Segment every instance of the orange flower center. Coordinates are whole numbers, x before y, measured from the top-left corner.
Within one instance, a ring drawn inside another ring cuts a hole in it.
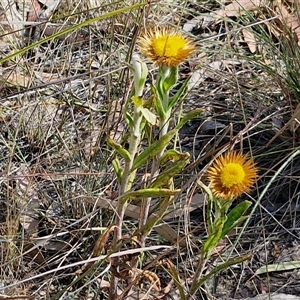
[[[222,168],[221,175],[221,182],[224,187],[229,188],[233,186],[234,185],[240,184],[244,180],[245,176],[245,173],[243,168],[240,164],[234,163],[228,163]]]

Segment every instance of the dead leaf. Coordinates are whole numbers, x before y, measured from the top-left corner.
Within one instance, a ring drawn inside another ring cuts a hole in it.
[[[89,39],[88,37],[82,29],[79,33],[75,31],[76,32],[71,32],[67,34],[63,34],[57,37],[57,39],[65,41],[69,43],[77,42],[82,41],[88,41]],[[46,36],[50,36],[59,32],[67,28],[66,26],[58,24],[57,25],[55,24],[56,25],[51,24],[53,25],[48,25],[41,29],[39,30]]]
[[[244,38],[245,42],[246,42],[251,53],[255,53],[257,48],[257,44],[256,42],[255,35],[253,33],[246,29],[243,29],[242,31]]]
[[[188,83],[188,90],[191,90],[196,88],[203,82],[208,78],[214,78],[216,77],[218,73],[216,71],[220,71],[223,64],[223,62],[221,61],[214,61],[210,63],[199,69],[194,71]]]
[[[39,17],[42,11],[41,6],[38,0],[32,0],[29,9],[27,16],[27,21],[32,22],[36,21]]]
[[[188,206],[186,204],[183,208],[181,203],[176,203],[175,209],[174,206],[168,210],[163,218],[164,222],[165,221],[181,216],[182,214],[183,209],[187,212],[190,212],[194,210],[203,206],[204,202],[204,195],[198,193],[194,195],[193,196]]]
[[[300,268],[300,261],[292,261],[288,262],[280,262],[275,264],[271,264],[264,266],[263,266],[256,270],[255,275],[256,275],[273,272],[283,271],[287,271],[291,270],[298,269]]]
[[[11,69],[8,70],[2,69],[3,75],[1,76],[5,82],[9,85],[26,87],[30,87],[32,83],[32,78],[24,74],[19,68],[15,67],[13,70]]]
[[[214,15],[218,18],[237,16],[245,15],[244,14],[248,11],[252,11],[262,7],[266,5],[266,1],[264,0],[238,0],[240,1],[235,1],[230,4],[227,5],[223,8],[216,11],[211,14]]]
[[[281,2],[278,2],[282,5],[276,7],[275,11],[276,11],[279,17],[282,24],[282,29],[284,33],[286,25],[291,31],[293,33],[298,44],[300,47],[300,29],[299,16],[297,13],[297,12],[294,14],[290,13],[286,8]]]
[[[251,298],[246,298],[240,300],[300,300],[300,297],[287,294],[279,293],[267,293],[265,294],[260,294],[255,297]],[[231,298],[230,298],[229,300],[235,300]]]
[[[99,150],[99,143],[101,140],[104,134],[104,130],[102,127],[94,126],[91,130],[87,130],[83,132],[82,132],[81,136],[82,140],[82,145],[84,153],[86,158],[89,159]]]
[[[192,32],[193,29],[199,27],[200,23],[201,24],[203,17],[204,16],[196,16],[198,17],[192,18],[193,19],[187,21],[183,26],[183,31],[188,32]]]
[[[60,0],[40,0],[38,1],[47,7],[57,6],[58,3],[59,5]]]
[[[266,25],[273,34],[277,36],[285,32],[286,28],[289,28],[292,33],[293,33],[298,44],[300,47],[300,26],[298,12],[292,13],[287,9],[282,1],[278,0],[273,7],[268,6],[266,0],[239,0],[225,6],[225,7],[214,12],[211,15],[216,18],[233,17],[233,16],[237,17],[245,14],[250,11],[262,10],[264,8],[268,8],[268,11],[271,17],[275,17],[275,25],[269,25],[273,23],[266,22]],[[249,32],[244,29],[243,32],[245,36],[245,40],[249,39],[249,42],[253,43],[253,38]],[[252,45],[248,46],[253,54],[254,49]]]
[[[21,164],[17,173],[20,179],[16,179],[16,187],[15,191],[17,204],[20,210],[20,223],[24,230],[26,234],[29,238],[36,236],[38,232],[39,221],[39,217],[38,210],[40,206],[38,194],[35,187],[35,184],[32,177],[25,176],[30,172],[29,168],[25,164]],[[45,259],[37,247],[31,242],[24,242],[24,250],[27,251],[34,261],[40,264],[44,263]]]
[[[100,235],[96,241],[93,250],[92,257],[96,257],[100,256],[102,251],[106,245],[109,237],[114,230],[116,229],[116,225],[113,225],[106,229],[105,232]],[[94,264],[96,262],[88,262],[86,266],[83,271],[84,272],[88,271]]]
[[[185,241],[182,237],[181,241],[178,233],[174,228],[164,221],[170,219],[175,218],[182,214],[183,209],[179,202],[176,209],[172,208],[169,212],[168,211],[162,221],[154,227],[155,231],[162,236],[167,240],[171,242],[178,242],[179,239],[179,245],[183,246],[185,245]],[[100,197],[96,200],[92,198],[86,197],[82,200],[88,201],[86,202],[93,204],[97,207],[101,207],[115,211],[118,203],[117,200],[111,201],[111,200]],[[201,194],[195,194],[192,199],[188,207],[184,207],[185,210],[190,211],[203,206],[204,200],[204,196]],[[140,207],[136,205],[129,203],[125,212],[125,215],[137,220],[140,218]],[[156,216],[155,212],[148,217],[150,218]]]
[[[178,237],[178,232],[172,227],[168,224],[164,222],[162,223],[160,223],[153,228],[158,234],[171,243],[178,243],[180,247],[185,247],[186,245],[185,239],[183,238],[180,239],[179,235]]]
[[[21,224],[28,235],[31,236],[37,233],[38,229],[39,217],[38,210],[40,206],[39,199],[37,192],[35,188],[35,184],[32,178],[25,176],[30,172],[28,168],[25,164],[21,164],[19,169],[17,173],[20,179],[17,179],[16,188],[17,200],[21,211],[20,220]]]
[[[171,242],[176,242],[178,239],[178,233],[171,226],[164,222],[154,227],[156,228],[153,229],[167,240]],[[97,207],[101,206],[100,207],[108,209],[115,211],[117,206],[117,201],[112,201],[104,198],[100,198],[100,196],[96,201],[92,198],[86,197],[85,200],[89,203],[93,204]],[[125,212],[125,215],[137,220],[139,219],[140,215],[140,207],[129,203]]]
[[[24,34],[20,31],[24,28],[21,22],[26,20],[22,17],[27,15],[27,8],[28,0],[22,2],[22,8],[24,9],[23,14],[17,9],[17,5],[16,1],[5,0],[0,2],[0,8],[1,12],[0,16],[0,20],[2,24],[0,26],[0,31],[1,39],[5,42],[10,43],[16,41]]]
[[[38,71],[34,71],[34,74],[36,78],[40,80],[44,83],[57,83],[62,82],[65,78],[65,77],[58,73],[53,73],[41,72],[40,70]]]

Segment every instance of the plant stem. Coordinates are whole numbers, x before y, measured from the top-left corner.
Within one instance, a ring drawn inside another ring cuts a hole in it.
[[[141,208],[139,227],[139,229],[141,229],[146,225],[151,204],[151,202],[152,198],[148,197],[150,198],[142,199]],[[160,161],[162,156],[163,156],[165,149],[162,149],[153,160],[152,168],[151,173],[151,181],[152,183],[157,175],[158,175],[160,166]],[[171,110],[169,110],[166,114],[165,118],[159,120],[159,127],[160,131],[159,138],[163,137],[168,131],[169,127],[169,121]],[[145,232],[140,234],[139,240],[141,243],[143,245],[147,236],[149,232]]]
[[[188,295],[187,295],[185,300],[189,300],[195,294],[197,290],[197,284],[202,275],[204,268],[206,264],[207,259],[205,259],[203,254],[201,254],[199,261],[197,264],[195,273],[193,277],[193,279],[190,290]]]
[[[171,112],[170,109],[167,113],[166,111],[166,116],[164,119],[160,119],[159,122],[160,122],[159,127],[160,132],[159,137],[160,138],[164,136],[168,132],[169,128],[170,116]],[[165,151],[165,148],[161,150],[154,159],[153,162],[151,176],[151,177],[153,181],[158,174],[160,165],[160,160],[163,155]]]
[[[140,127],[142,120],[142,115],[140,107],[136,106],[135,105],[134,110],[133,122],[134,126],[131,128],[129,146],[130,160],[125,162],[125,164],[119,189],[119,195],[120,197],[130,189],[135,178],[136,171],[131,171],[134,159],[138,150],[140,143],[141,138]],[[127,201],[123,201],[121,198],[118,203],[116,210],[116,217],[115,222],[116,228],[114,234],[113,244],[113,248],[117,251],[117,247],[118,241],[120,241],[122,237],[123,220],[127,205]],[[117,292],[118,278],[112,274],[112,276],[109,299],[113,300],[117,298]]]

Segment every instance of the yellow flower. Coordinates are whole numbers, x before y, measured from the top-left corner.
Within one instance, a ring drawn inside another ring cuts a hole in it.
[[[179,65],[182,62],[195,50],[195,46],[191,40],[179,34],[172,30],[164,29],[154,29],[139,39],[140,49],[142,53],[156,64],[160,66],[164,65],[170,67]]]
[[[219,198],[227,199],[231,199],[240,195],[244,192],[249,192],[251,188],[254,184],[258,169],[256,168],[254,163],[252,159],[247,159],[247,155],[243,155],[237,152],[228,152],[222,155],[214,161],[211,167],[207,171],[211,189],[214,195]]]

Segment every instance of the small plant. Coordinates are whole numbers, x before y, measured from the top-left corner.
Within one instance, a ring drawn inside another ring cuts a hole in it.
[[[209,188],[199,181],[199,184],[208,195],[207,222],[207,226],[208,236],[202,247],[200,258],[198,262],[187,300],[191,296],[195,294],[198,289],[212,276],[221,270],[227,268],[231,265],[241,262],[250,258],[251,256],[247,255],[226,261],[221,265],[212,269],[210,273],[203,275],[207,260],[210,258],[212,253],[221,240],[232,230],[243,222],[248,217],[243,215],[251,205],[250,201],[245,200],[229,210],[232,205],[234,199],[245,192],[249,192],[255,183],[258,169],[255,166],[253,160],[248,158],[240,153],[232,151],[228,151],[216,159],[207,171],[208,174]]]
[[[84,88],[88,85],[90,93],[84,95],[84,99],[77,98],[77,93],[58,93],[55,86],[52,109],[41,109],[41,116],[32,118],[31,107],[46,107],[51,94],[45,93],[39,94],[41,80],[32,73],[32,78],[38,79],[35,95],[23,90],[25,97],[18,107],[11,101],[12,108],[4,100],[3,109],[16,112],[7,118],[3,117],[0,121],[5,129],[0,132],[3,152],[3,166],[7,165],[7,173],[2,180],[15,180],[4,187],[5,195],[7,237],[5,241],[5,265],[9,266],[3,273],[8,279],[13,273],[16,280],[30,267],[33,276],[5,286],[2,290],[41,278],[45,285],[51,272],[59,290],[51,299],[64,298],[65,294],[76,295],[99,286],[96,280],[105,276],[109,272],[110,279],[102,287],[109,285],[110,299],[125,299],[143,278],[160,292],[159,276],[145,266],[143,251],[167,247],[181,250],[181,237],[174,243],[175,236],[170,246],[149,246],[149,235],[158,223],[162,224],[164,215],[172,210],[177,196],[182,194],[180,178],[184,178],[190,155],[177,150],[176,141],[179,130],[190,120],[202,114],[202,108],[183,115],[176,110],[185,99],[188,81],[179,82],[178,68],[196,49],[195,42],[174,30],[157,28],[147,32],[138,39],[139,50],[132,57],[128,67],[132,73],[133,87],[121,114],[128,130],[115,140],[110,135],[106,140],[111,151],[101,159],[91,149],[98,149],[98,142],[102,141],[103,125],[104,113],[102,100],[95,106],[89,104],[94,103],[91,73],[81,75],[86,78]],[[199,180],[198,186],[206,195],[206,227],[207,236],[201,243],[201,247],[194,251],[198,261],[192,261],[193,274],[185,281],[180,279],[181,273],[171,260],[163,261],[158,257],[155,266],[163,266],[179,290],[181,300],[194,299],[200,288],[216,273],[251,257],[246,255],[231,259],[224,258],[223,264],[211,267],[220,242],[230,231],[247,219],[244,214],[251,204],[247,200],[233,206],[235,198],[250,190],[256,182],[257,169],[252,159],[237,152],[230,151],[216,158],[206,172],[208,185]],[[55,56],[48,54],[42,59],[49,64],[58,57],[62,58],[59,63],[68,81],[77,78],[77,65],[64,68],[65,60],[72,62],[77,53],[72,53],[73,46],[64,42],[62,37],[84,27],[108,18],[107,29],[89,30],[91,42],[97,36],[105,36],[105,40],[95,44],[95,49],[105,50],[100,61],[116,72],[113,78],[120,78],[111,85],[109,79],[105,80],[108,101],[119,99],[119,90],[128,95],[127,90],[123,88],[123,75],[126,71],[120,57],[131,56],[131,51],[113,53],[116,49],[115,43],[123,49],[133,48],[135,39],[131,34],[136,32],[130,24],[140,24],[140,17],[146,18],[146,11],[140,9],[152,3],[146,1],[103,14],[81,22],[95,10],[80,12],[74,21],[75,25],[63,27],[53,34],[15,51],[0,59],[0,63],[7,62],[25,70],[44,70],[43,62],[36,65],[37,60],[28,60],[27,52],[39,46],[47,51],[54,48],[53,40],[60,37],[59,47],[54,49]],[[47,233],[47,242],[61,234],[65,235],[68,228],[72,229],[72,251],[66,251],[59,242],[41,249],[40,239]],[[113,223],[107,227],[106,219],[95,210],[89,214],[97,205],[94,201],[103,200],[106,210],[108,200],[102,194],[109,195],[109,207],[115,209]],[[51,178],[51,187],[57,191],[60,212],[56,213],[48,188],[44,192],[45,198],[35,193]],[[82,262],[80,254],[90,252],[91,230],[105,230],[94,245],[93,257]],[[86,146],[81,143],[86,140],[77,124],[83,114],[88,121],[84,125],[84,134],[99,131]],[[138,225],[129,223],[124,217],[133,206],[138,208]],[[69,283],[59,280],[60,272],[68,268],[76,279]],[[68,254],[78,251],[81,260],[67,266],[63,266]],[[34,266],[52,264],[54,256],[58,267],[41,273]],[[116,34],[119,16],[127,21],[121,34]],[[149,59],[156,67],[151,76],[142,55]],[[110,170],[112,165],[116,180],[107,185],[111,178],[107,176],[106,162]],[[40,174],[39,162],[47,156],[46,171]],[[101,78],[106,77],[108,73],[92,64]],[[69,173],[68,168],[74,164],[82,166],[74,173]],[[79,51],[83,56],[93,50],[90,44],[88,51],[83,44],[84,51]],[[73,267],[86,263],[85,268],[73,272]],[[21,169],[26,163],[26,171],[15,174],[16,168]],[[47,75],[60,75],[51,67]],[[101,172],[86,172],[85,166],[90,167]],[[28,267],[24,262],[31,258],[34,263]],[[66,220],[56,224],[57,217],[61,221],[61,212]],[[101,225],[94,228],[94,216]],[[51,175],[63,183],[52,182]],[[109,189],[112,185],[118,191],[110,193]],[[162,244],[166,241],[158,237],[157,242]],[[54,231],[48,224],[49,219],[53,223]],[[30,231],[24,227],[31,221]],[[75,239],[73,232],[78,228],[78,234]],[[104,246],[108,252],[101,256]],[[51,89],[52,81],[45,85]],[[85,201],[92,203],[92,207],[86,205]],[[113,4],[106,4],[110,11]],[[121,40],[130,31],[128,38]],[[20,266],[16,274],[15,265]],[[99,179],[103,172],[103,182]],[[69,54],[63,57],[65,50]],[[109,63],[118,63],[117,67]],[[70,134],[65,134],[71,127]],[[57,248],[52,255],[52,248]],[[67,166],[62,168],[67,160]],[[33,124],[37,124],[33,131]],[[81,195],[85,195],[83,202]],[[112,234],[112,241],[108,242]]]
[[[173,31],[165,29],[156,29],[143,36],[139,41],[141,52],[153,61],[158,67],[157,78],[151,88],[151,96],[143,99],[144,89],[148,74],[146,63],[136,54],[132,55],[131,67],[134,77],[134,87],[133,96],[129,99],[124,112],[124,117],[129,127],[129,148],[127,149],[109,138],[108,143],[118,154],[113,163],[119,186],[119,200],[116,215],[113,247],[114,251],[120,248],[122,243],[123,219],[128,202],[135,198],[139,198],[141,202],[141,211],[139,221],[139,229],[133,233],[131,239],[136,239],[142,246],[147,236],[153,228],[163,217],[173,198],[181,190],[174,188],[173,178],[182,171],[189,161],[189,154],[180,152],[174,149],[166,149],[172,145],[172,140],[181,128],[187,121],[201,113],[201,109],[192,112],[178,120],[176,127],[170,130],[170,119],[176,105],[183,95],[186,84],[173,96],[169,94],[178,81],[178,65],[182,62],[194,51],[195,47],[192,41]],[[133,184],[136,180],[137,169],[144,169],[150,164],[152,165],[151,170],[143,184],[144,188],[132,191]],[[118,281],[121,271],[120,260],[115,260],[113,264],[115,269],[110,294],[110,299],[115,299]],[[152,198],[160,198],[162,202],[158,205],[155,217],[149,217],[149,209]],[[137,261],[135,257],[129,264],[132,269],[136,268]],[[146,140],[148,145],[145,149],[141,147],[141,142]],[[153,133],[155,128],[158,133],[158,137]],[[135,273],[130,280],[134,281]],[[132,107],[132,111],[128,108]]]
[[[175,105],[182,100],[187,80],[174,96],[170,96],[171,89],[178,83],[178,65],[182,62],[194,51],[195,47],[191,40],[172,30],[166,29],[155,29],[141,37],[138,42],[142,53],[158,66],[157,76],[151,87],[151,94],[145,98],[144,93],[148,72],[146,64],[138,54],[133,54],[130,67],[133,73],[134,81],[134,89],[123,113],[124,118],[129,126],[128,149],[108,137],[108,144],[115,150],[117,154],[112,163],[118,182],[118,205],[116,211],[115,222],[113,226],[114,236],[111,251],[118,252],[124,244],[136,247],[136,244],[143,246],[147,237],[155,225],[163,218],[175,195],[181,191],[174,186],[174,177],[180,174],[189,161],[189,154],[180,152],[174,149],[172,141],[182,126],[188,121],[201,113],[201,109],[193,111],[184,116],[177,116],[174,128],[170,128],[170,119],[175,116]],[[207,275],[202,275],[205,265],[215,247],[226,234],[245,219],[243,215],[250,205],[250,201],[244,201],[229,211],[234,198],[244,192],[248,192],[254,183],[257,170],[252,160],[248,160],[240,154],[231,152],[218,158],[208,171],[211,189],[202,184],[201,185],[208,195],[209,204],[207,213],[208,231],[208,237],[203,246],[200,260],[189,292],[181,290],[181,298],[187,299],[194,294],[209,277],[221,268],[217,268]],[[117,292],[118,283],[119,279],[127,279],[128,286],[127,293],[136,281],[138,274],[138,256],[124,258],[118,257],[111,260],[113,270],[110,291],[110,300],[125,296],[126,291],[120,296]],[[128,239],[123,236],[124,228],[124,217],[128,203],[135,199],[139,199],[141,208],[138,229],[130,234]],[[146,170],[150,164],[152,169],[144,177],[141,188],[134,190],[133,185],[137,180],[137,170]],[[156,207],[155,216],[149,214],[150,205],[153,199],[161,199]],[[248,255],[223,264],[223,268],[249,258]],[[158,131],[158,136],[153,133]]]

